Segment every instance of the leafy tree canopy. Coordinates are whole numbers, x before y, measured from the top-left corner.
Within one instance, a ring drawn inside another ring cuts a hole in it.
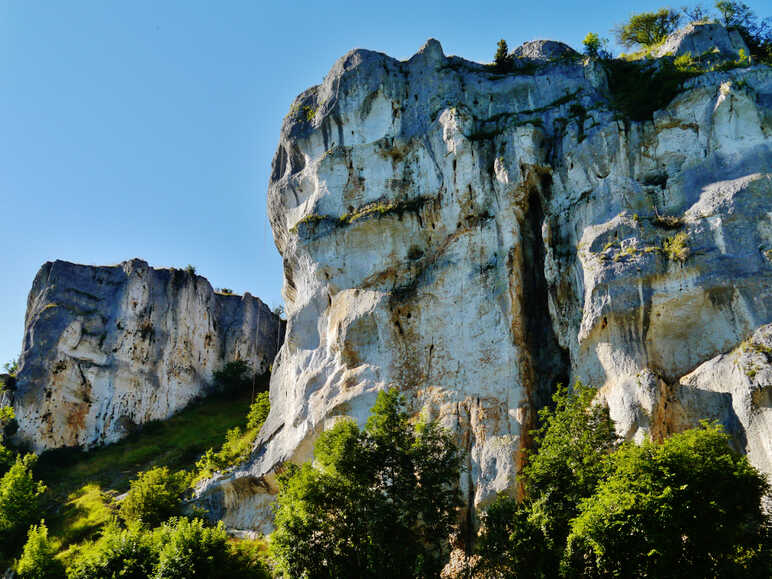
[[[536,450],[521,473],[525,483],[525,499],[519,503],[503,496],[483,514],[483,526],[478,545],[481,570],[492,576],[521,577],[684,577],[768,577],[770,566],[769,522],[761,510],[761,498],[770,490],[763,475],[729,447],[728,438],[718,425],[710,424],[678,434],[661,443],[619,444],[606,410],[591,403],[594,391],[578,384],[571,393],[559,387],[553,407],[540,412],[540,428],[535,433]]]
[[[627,47],[638,45],[648,47],[662,42],[666,37],[677,29],[681,18],[680,14],[673,10],[664,8],[654,12],[646,12],[633,15],[628,22],[621,25],[615,29],[616,36],[619,43]]]
[[[316,466],[309,463],[289,468],[281,478],[271,548],[281,570],[294,577],[369,577],[382,576],[405,577],[437,575],[443,566],[447,540],[456,520],[456,510],[460,503],[457,487],[461,456],[449,434],[433,423],[410,427],[403,397],[394,389],[380,393],[364,430],[349,420],[342,421],[320,436],[315,447]]]
[[[141,473],[130,484],[130,489],[120,506],[120,515],[127,522],[136,521],[151,527],[156,526],[173,516],[179,514],[181,503],[181,496],[188,486],[189,482],[189,475],[183,471],[173,473],[166,467],[157,467]]]

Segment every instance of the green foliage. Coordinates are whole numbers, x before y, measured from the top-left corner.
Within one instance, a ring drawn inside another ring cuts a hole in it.
[[[226,363],[222,369],[218,370],[213,373],[214,384],[220,391],[229,392],[242,391],[250,387],[255,377],[253,372],[245,360],[235,360]]]
[[[18,369],[18,358],[15,358],[4,364],[4,369],[10,376],[15,377],[17,373]]]
[[[628,22],[618,27],[615,31],[618,42],[627,47],[638,45],[649,47],[664,41],[666,37],[678,28],[681,16],[674,10],[664,8],[654,12],[646,12],[633,15]]]
[[[156,543],[159,547],[158,562],[153,579],[185,579],[193,575],[212,579],[231,576],[228,571],[229,564],[227,535],[221,522],[215,527],[207,527],[201,519],[190,520],[185,518],[179,518],[165,524],[157,530]]]
[[[752,57],[768,64],[772,64],[772,22],[769,18],[759,19],[749,6],[743,2],[720,0],[716,2],[716,7],[720,15],[720,20],[725,26],[737,29],[749,47]]]
[[[483,518],[483,526],[478,545],[482,568],[499,575],[517,577],[556,577],[572,519],[577,515],[580,501],[592,495],[596,486],[606,472],[607,457],[619,444],[607,408],[591,404],[596,391],[578,382],[571,391],[560,385],[553,397],[554,406],[542,409],[539,413],[539,428],[533,432],[536,451],[529,456],[521,474],[526,498],[517,506],[512,498],[502,497],[489,508]]]
[[[135,521],[147,526],[153,527],[173,516],[178,515],[180,510],[182,493],[186,490],[189,484],[189,475],[183,471],[173,473],[166,467],[157,467],[145,472],[140,473],[137,478],[130,483],[130,489],[120,506],[120,515],[124,521],[129,522]]]
[[[578,384],[573,393],[560,388],[555,396],[555,408],[540,411],[540,428],[535,432],[536,454],[530,457],[522,473],[525,485],[525,498],[520,503],[503,496],[486,510],[477,547],[481,558],[478,566],[484,576],[517,577],[752,577],[768,577],[770,558],[768,522],[761,510],[761,497],[770,490],[764,476],[728,447],[728,437],[715,424],[677,434],[660,444],[647,441],[639,447],[632,443],[619,445],[606,409],[591,404],[593,391]]]
[[[256,438],[270,410],[269,392],[262,392],[257,395],[248,412],[246,428],[236,427],[226,433],[225,441],[216,453],[213,448],[208,449],[196,463],[196,475],[193,480],[192,484],[209,477],[215,472],[225,470],[245,460],[251,451]]]
[[[512,66],[512,58],[509,54],[509,51],[507,43],[503,38],[498,43],[496,52],[494,58],[494,66],[498,71],[503,72],[511,70]]]
[[[196,272],[196,267],[191,264],[188,264],[185,269],[185,270],[189,275],[194,276],[195,276]]]
[[[592,494],[596,485],[606,471],[606,456],[616,448],[618,440],[606,407],[591,404],[596,390],[577,382],[571,392],[559,385],[553,397],[554,408],[547,407],[539,411],[539,428],[533,432],[536,452],[528,458],[521,474],[528,505],[528,520],[539,528],[545,539],[545,549],[552,554],[552,565],[557,564],[569,530],[571,519],[576,516],[579,502]]]
[[[457,487],[461,458],[449,434],[432,423],[410,427],[402,395],[394,389],[380,393],[364,431],[345,419],[320,436],[315,447],[316,468],[309,463],[289,468],[281,478],[271,548],[280,570],[293,577],[434,576],[442,569],[447,538],[454,524],[459,498]]]
[[[592,58],[598,58],[602,47],[602,41],[598,34],[593,32],[589,32],[585,37],[583,41],[584,53],[588,56]]]
[[[697,74],[697,72],[678,70],[671,61],[664,59],[656,63],[648,62],[630,62],[622,60],[612,60],[605,63],[609,81],[609,87],[612,97],[612,105],[621,113],[624,118],[636,121],[652,120],[654,111],[661,109],[669,104],[681,89],[683,82]]]
[[[4,445],[5,435],[5,429],[15,421],[15,415],[12,406],[2,406],[0,409],[0,475],[4,475],[15,461],[16,455],[13,451]]]
[[[68,579],[99,579],[110,578],[143,579],[171,579],[193,577],[215,578],[224,577],[238,579],[250,577],[267,579],[268,575],[263,553],[255,543],[229,543],[223,526],[209,527],[200,519],[173,518],[152,531],[134,523],[122,530],[115,520],[106,526],[100,540],[82,547],[67,570]]]
[[[83,547],[76,556],[75,560],[67,569],[68,579],[101,579],[108,578],[145,579],[153,576],[158,558],[157,550],[152,532],[147,531],[137,524],[130,524],[128,528],[122,529],[114,520],[105,527],[99,540]]]
[[[595,493],[581,503],[579,516],[574,520],[568,541],[565,568],[569,573],[590,577],[620,576],[627,577],[683,577],[685,572],[694,577],[766,577],[764,563],[765,519],[760,509],[761,498],[769,489],[764,476],[751,466],[747,459],[733,452],[720,426],[704,424],[702,428],[676,434],[660,445],[647,440],[641,445],[627,444],[612,456],[610,475],[600,482]]]
[[[664,239],[662,245],[663,253],[672,261],[685,262],[691,252],[688,245],[688,235],[684,232],[680,232],[672,236]]]
[[[13,556],[24,541],[28,527],[40,516],[41,495],[45,492],[46,487],[43,483],[35,480],[31,471],[36,459],[35,455],[29,454],[23,457],[17,457],[14,463],[0,480],[0,556],[8,557]]]
[[[269,392],[262,392],[257,394],[254,402],[253,402],[247,415],[247,429],[259,429],[265,421],[270,410]]]
[[[544,570],[550,567],[548,559],[550,553],[544,547],[544,535],[530,519],[528,509],[520,507],[513,497],[501,496],[481,514],[481,532],[476,545],[476,552],[480,555],[474,566],[475,577],[537,578],[546,576]]]
[[[65,579],[65,568],[60,561],[54,558],[56,547],[48,537],[48,530],[43,520],[39,525],[34,525],[30,527],[26,544],[23,549],[22,555],[17,564],[16,571],[21,579]]]

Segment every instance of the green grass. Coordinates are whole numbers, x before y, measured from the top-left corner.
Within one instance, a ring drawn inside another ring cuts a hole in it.
[[[244,427],[252,393],[251,388],[236,394],[232,393],[218,394],[193,404],[168,420],[147,424],[138,432],[115,444],[86,452],[74,449],[65,449],[43,453],[35,468],[36,476],[47,484],[45,517],[53,536],[64,547],[92,537],[114,513],[114,496],[128,490],[129,483],[138,473],[156,466],[166,466],[171,470],[190,470],[206,449],[220,447],[228,431],[236,426]],[[267,377],[261,379],[260,389],[267,387]]]

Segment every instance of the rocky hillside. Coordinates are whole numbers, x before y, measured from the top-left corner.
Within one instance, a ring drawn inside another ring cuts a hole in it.
[[[213,372],[232,360],[245,360],[258,374],[268,370],[283,339],[284,324],[258,297],[217,294],[205,278],[183,270],[150,268],[143,260],[134,259],[115,266],[97,267],[57,261],[44,264],[35,279],[28,300],[24,339],[13,404],[19,425],[17,438],[39,451],[66,446],[87,447],[117,441],[145,422],[168,418],[191,401],[211,393]]]
[[[309,460],[316,436],[342,415],[364,421],[378,391],[393,384],[404,391],[415,414],[437,419],[455,432],[468,457],[461,485],[471,508],[482,506],[502,491],[516,493],[518,470],[538,408],[548,400],[556,382],[580,380],[597,387],[621,433],[630,439],[659,438],[708,418],[720,420],[758,468],[772,474],[772,143],[772,69],[735,62],[745,45],[721,27],[696,27],[672,40],[673,54],[640,66],[583,59],[564,44],[541,41],[517,48],[512,71],[445,56],[439,42],[431,40],[407,62],[366,50],[354,50],[337,61],[323,83],[299,95],[284,122],[267,199],[275,241],[284,259],[288,329],[271,382],[271,412],[248,464],[199,488],[200,498],[232,527],[268,530],[276,473],[284,462]],[[674,68],[674,54],[709,54],[713,69]],[[669,81],[675,89],[663,99]]]

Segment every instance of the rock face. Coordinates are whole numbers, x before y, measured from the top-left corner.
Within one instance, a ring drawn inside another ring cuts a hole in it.
[[[716,22],[705,22],[703,23],[692,23],[673,34],[655,51],[655,55],[660,57],[665,55],[680,56],[687,53],[696,58],[702,55],[711,55],[714,59],[716,55],[728,59],[738,59],[742,50],[746,58],[749,54],[748,47],[739,32],[735,29],[728,29]]]
[[[258,374],[267,371],[283,339],[283,324],[258,297],[216,294],[205,278],[180,270],[150,268],[146,262],[135,259],[115,266],[95,267],[57,261],[44,264],[32,284],[26,315],[24,340],[13,403],[19,424],[18,437],[38,451],[66,446],[89,447],[116,441],[144,422],[167,418],[193,400],[212,392],[212,373],[230,360],[245,360]]]
[[[603,65],[574,59],[546,60],[534,70],[506,74],[444,54],[434,40],[405,63],[375,52],[356,50],[339,59],[323,83],[299,95],[284,123],[267,198],[275,240],[284,260],[288,331],[271,381],[271,411],[249,463],[199,488],[199,498],[231,527],[270,530],[270,494],[275,492],[275,474],[284,462],[309,460],[316,436],[343,415],[364,422],[379,390],[394,385],[404,392],[414,414],[436,419],[456,433],[469,461],[460,483],[471,508],[487,504],[501,491],[515,492],[519,465],[537,409],[547,401],[557,381],[581,380],[598,387],[621,433],[630,438],[659,437],[697,423],[703,417],[720,419],[757,466],[772,473],[770,335],[765,325],[772,322],[772,71],[764,66],[703,75],[689,81],[670,104],[642,123],[623,120],[613,106]]]

